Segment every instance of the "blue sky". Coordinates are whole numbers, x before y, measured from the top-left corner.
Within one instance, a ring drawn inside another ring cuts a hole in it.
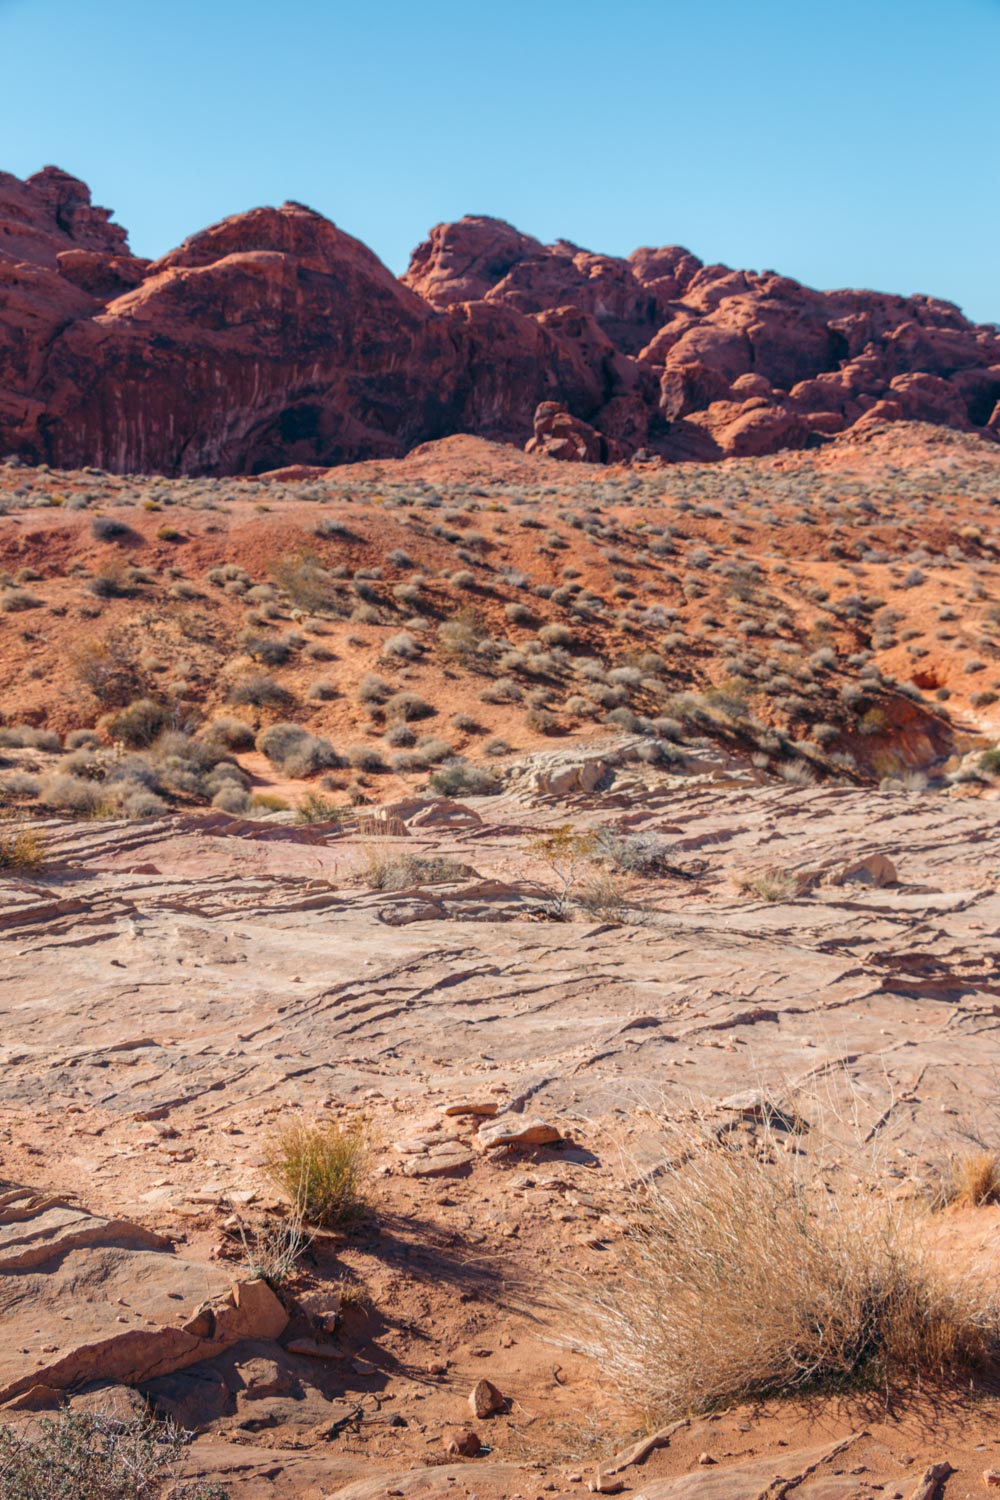
[[[621,255],[641,244],[682,243],[706,260],[782,272],[821,287],[852,285],[946,296],[976,320],[1000,320],[1000,0],[799,0],[642,0],[479,3],[315,0],[172,0],[168,6],[121,0],[0,0],[0,168],[24,176],[51,161],[82,177],[128,228],[136,252],[155,256],[216,218],[263,203],[300,198],[364,240],[398,273],[431,224],[469,212],[494,214],[543,239],[561,238]]]

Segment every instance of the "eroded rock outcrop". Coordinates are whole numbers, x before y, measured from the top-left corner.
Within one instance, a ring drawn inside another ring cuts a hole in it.
[[[542,402],[565,408],[564,456],[609,463],[643,448],[669,459],[751,456],[815,444],[867,417],[917,419],[1000,437],[1000,338],[995,327],[970,324],[953,305],[930,297],[812,290],[782,276],[705,265],[681,247],[639,249],[627,259],[599,255],[563,241],[548,246],[498,220],[476,216],[434,228],[399,280],[365,246],[301,203],[257,209],[222,220],[152,264],[131,255],[125,235],[79,180],[49,166],[25,181],[0,173],[0,452],[64,467],[98,465],[116,471],[232,474],[400,455],[420,443],[463,431],[552,452],[551,435],[532,428]],[[599,436],[580,443],[584,427]]]
[[[169,1241],[136,1223],[94,1216],[71,1199],[0,1181],[0,1309],[5,1335],[0,1356],[0,1404],[47,1405],[61,1393],[97,1379],[131,1385],[207,1359],[245,1338],[275,1338],[283,1332],[289,1317],[265,1281],[244,1280],[235,1284],[224,1268],[196,1263],[171,1254]]]

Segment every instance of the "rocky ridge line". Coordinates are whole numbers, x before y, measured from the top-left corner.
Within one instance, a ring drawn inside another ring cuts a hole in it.
[[[108,210],[94,207],[85,184],[52,166],[23,181],[0,172],[0,453],[59,466],[174,474],[253,474],[296,462],[323,466],[400,455],[421,443],[464,431],[569,459],[613,462],[644,450],[670,461],[759,455],[809,446],[870,420],[924,420],[991,437],[1000,436],[1000,335],[994,325],[973,325],[945,300],[862,291],[816,292],[784,276],[705,265],[682,247],[640,248],[626,259],[597,255],[562,241],[547,246],[496,219],[474,216],[436,227],[397,280],[365,246],[301,203],[251,210],[212,225],[153,263],[134,257]]]

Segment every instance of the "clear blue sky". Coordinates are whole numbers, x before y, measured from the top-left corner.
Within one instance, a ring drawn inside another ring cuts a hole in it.
[[[977,320],[1000,320],[1000,0],[613,0],[507,0],[495,6],[476,0],[283,0],[139,0],[0,0],[0,167],[22,177],[51,161],[84,178],[129,230],[136,252],[155,256],[226,213],[291,197],[305,201],[369,244],[398,273],[431,224],[469,212],[499,216],[544,239],[564,238],[619,255],[641,244],[683,243],[704,259],[784,272],[821,287],[852,285],[946,296]]]

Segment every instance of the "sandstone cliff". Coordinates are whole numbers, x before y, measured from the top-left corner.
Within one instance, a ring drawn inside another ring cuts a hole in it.
[[[626,259],[596,255],[564,242],[546,246],[500,221],[475,216],[435,228],[397,280],[365,246],[301,203],[251,210],[206,229],[154,263],[130,255],[125,231],[92,203],[86,184],[51,166],[25,181],[0,173],[0,452],[65,467],[95,465],[116,471],[235,474],[297,463],[326,465],[404,453],[424,441],[463,431],[593,462],[649,450],[669,460],[752,456],[819,443],[867,417],[924,420],[1000,437],[1000,335],[992,325],[972,325],[949,302],[860,291],[817,292],[779,275],[705,265],[683,248],[639,249]],[[595,436],[570,443],[545,433],[559,407]],[[557,403],[540,427],[534,420],[540,403]]]

